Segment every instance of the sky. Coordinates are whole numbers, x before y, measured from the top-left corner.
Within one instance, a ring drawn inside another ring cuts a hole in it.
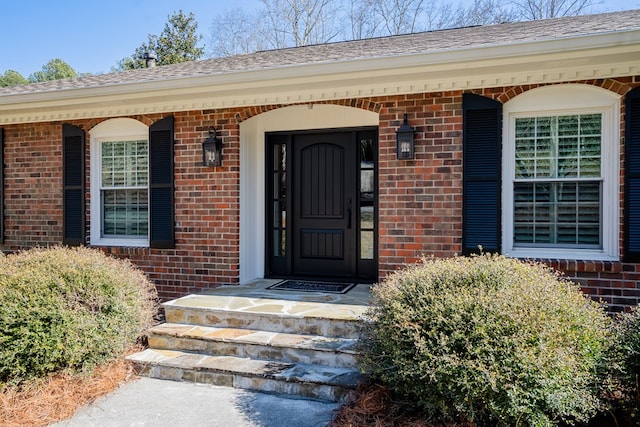
[[[0,0],[0,75],[9,69],[18,71],[25,77],[40,69],[51,59],[60,58],[80,73],[109,73],[119,60],[131,55],[147,38],[148,34],[160,35],[170,15],[179,10],[186,13],[193,12],[198,22],[198,30],[204,37],[205,45],[216,16],[228,9],[239,7],[248,10],[260,6],[260,0],[57,0]],[[597,7],[598,11],[610,11],[640,8],[640,0],[602,0]]]

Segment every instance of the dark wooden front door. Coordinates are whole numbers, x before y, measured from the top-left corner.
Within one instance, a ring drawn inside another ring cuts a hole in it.
[[[293,265],[292,274],[306,276],[330,273],[335,276],[353,276],[356,272],[355,258],[356,234],[353,225],[353,212],[355,197],[355,155],[351,133],[313,134],[296,136],[293,148],[293,161],[294,187],[292,229]]]
[[[375,279],[377,274],[375,239],[375,151],[377,131],[372,129],[267,134],[267,275],[277,277],[310,277]]]

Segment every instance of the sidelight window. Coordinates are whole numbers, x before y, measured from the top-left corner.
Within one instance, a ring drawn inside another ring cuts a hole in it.
[[[366,260],[370,260],[374,259],[375,249],[375,218],[374,213],[375,191],[375,168],[374,143],[372,139],[361,139],[360,142],[360,208],[360,221],[359,225],[360,241],[360,259]]]
[[[272,199],[273,217],[272,231],[273,237],[273,247],[272,249],[274,257],[282,257],[286,256],[287,244],[287,164],[287,153],[286,144],[282,143],[273,144],[273,152],[272,189],[273,201]]]

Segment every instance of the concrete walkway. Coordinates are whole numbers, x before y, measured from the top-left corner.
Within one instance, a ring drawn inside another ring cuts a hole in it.
[[[117,390],[82,409],[73,418],[51,425],[55,427],[85,427],[89,426],[112,427],[146,426],[163,427],[201,427],[317,427],[326,426],[332,419],[340,404],[297,399],[225,387],[142,378],[126,384]]]

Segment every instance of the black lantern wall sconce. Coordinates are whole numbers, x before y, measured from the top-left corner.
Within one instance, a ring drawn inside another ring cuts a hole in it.
[[[222,140],[217,135],[217,131],[213,128],[209,128],[209,137],[202,143],[203,159],[203,166],[213,167],[217,167],[222,165]]]
[[[415,155],[415,139],[414,137],[415,131],[413,127],[409,126],[407,117],[407,113],[404,113],[403,123],[396,132],[397,141],[396,154],[398,160],[414,159]]]

